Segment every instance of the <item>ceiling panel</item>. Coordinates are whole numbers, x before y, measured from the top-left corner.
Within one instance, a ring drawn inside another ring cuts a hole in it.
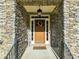
[[[34,13],[32,12],[36,13],[39,8],[41,9],[43,13],[49,13],[53,11],[56,6],[52,5],[48,6],[39,6],[41,7],[37,6],[24,6],[24,8],[25,8],[27,12]]]

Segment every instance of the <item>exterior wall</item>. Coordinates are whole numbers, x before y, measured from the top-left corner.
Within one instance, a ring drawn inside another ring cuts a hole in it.
[[[77,35],[76,45],[77,43],[77,56],[76,54],[77,58],[78,59],[79,57],[79,0],[77,0],[76,4],[77,2],[76,10],[77,8],[76,15],[76,20],[77,24],[76,25],[77,33],[76,37]]]
[[[14,44],[15,32],[15,25],[14,27],[15,21],[15,12],[14,14],[15,9],[15,5],[14,0],[0,0],[0,42],[2,39],[3,43],[1,44],[0,45],[0,59],[4,59],[4,58],[10,50],[13,44]]]
[[[79,59],[79,11],[78,13],[79,9],[79,0],[64,0],[64,39],[65,43],[67,46],[69,50],[68,53],[70,51],[73,57],[73,59]],[[65,55],[65,59],[69,56]],[[70,57],[69,59],[71,59]]]
[[[64,39],[63,37],[64,37],[63,33],[64,35],[63,29],[64,31],[63,21],[64,17],[63,16],[63,4],[62,4],[59,6],[52,12],[50,24],[51,26],[51,44],[52,48],[53,48],[60,58],[61,59],[65,58],[64,57],[63,55],[64,53],[64,41],[63,43]]]
[[[26,22],[27,24],[26,20],[28,20],[28,16],[26,15],[27,18],[24,17],[24,13],[27,13],[25,12],[21,12],[23,11],[23,7],[17,4],[16,7],[16,14],[15,27],[15,38],[17,43],[17,47],[18,59],[22,59],[21,58],[28,44],[28,38],[27,29],[27,25]]]
[[[64,59],[73,59],[73,55],[71,54],[70,50],[66,44],[64,44]]]

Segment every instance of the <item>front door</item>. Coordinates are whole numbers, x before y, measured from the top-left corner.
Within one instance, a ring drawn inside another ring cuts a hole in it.
[[[35,20],[35,43],[45,43],[45,20]]]

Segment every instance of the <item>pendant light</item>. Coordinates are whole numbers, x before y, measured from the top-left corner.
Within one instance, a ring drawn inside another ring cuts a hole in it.
[[[40,5],[39,6],[39,10],[38,8],[37,12],[40,17],[42,13],[41,7],[40,9]]]

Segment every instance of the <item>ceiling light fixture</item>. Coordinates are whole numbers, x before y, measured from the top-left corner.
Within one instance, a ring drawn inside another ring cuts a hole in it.
[[[37,11],[38,15],[41,16],[42,12],[41,8],[40,10],[40,6],[39,4],[39,9]]]

